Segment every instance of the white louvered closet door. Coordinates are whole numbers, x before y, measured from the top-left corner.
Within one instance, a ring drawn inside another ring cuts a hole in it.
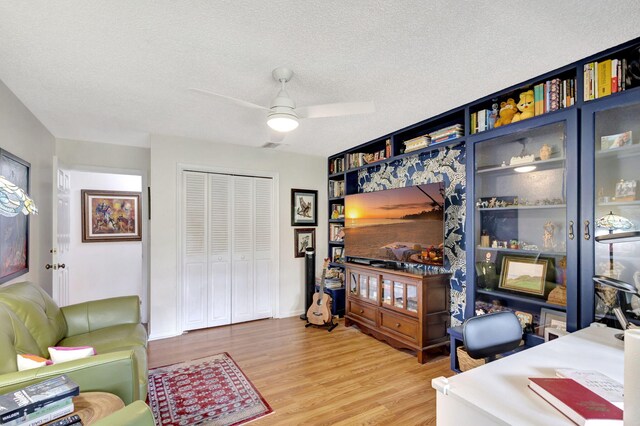
[[[183,177],[183,215],[182,244],[183,250],[182,257],[183,261],[182,270],[183,296],[183,328],[187,330],[208,327],[208,304],[207,237],[208,233],[207,212],[207,175],[202,173],[184,172]]]
[[[232,322],[236,323],[256,319],[254,313],[254,298],[255,292],[253,275],[254,247],[254,189],[253,178],[247,177],[233,176],[233,183],[233,243],[232,268],[233,272],[232,291]]]
[[[274,220],[273,191],[273,179],[266,179],[256,178],[254,181],[255,240],[254,265],[255,301],[254,309],[255,319],[262,318],[267,318],[272,316],[272,289],[274,288],[273,277],[273,255],[272,251],[273,243]]]
[[[232,239],[231,232],[232,214],[231,210],[232,190],[232,181],[230,176],[218,174],[208,174],[209,214],[209,263],[208,326],[231,324],[231,286],[232,282],[231,271],[231,243]]]

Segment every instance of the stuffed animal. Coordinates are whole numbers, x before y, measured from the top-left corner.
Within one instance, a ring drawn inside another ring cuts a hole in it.
[[[495,121],[494,127],[498,127],[509,124],[511,123],[513,118],[517,112],[517,107],[514,99],[510,98],[505,102],[501,102],[500,107],[499,118]]]
[[[517,122],[526,119],[531,118],[535,116],[534,109],[534,90],[530,90],[520,94],[520,98],[517,107],[520,112],[516,114],[513,118],[511,122]]]

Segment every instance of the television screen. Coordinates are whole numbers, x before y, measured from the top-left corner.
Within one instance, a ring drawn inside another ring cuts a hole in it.
[[[345,196],[345,254],[350,257],[431,265],[443,265],[444,211],[444,183],[435,183]]]

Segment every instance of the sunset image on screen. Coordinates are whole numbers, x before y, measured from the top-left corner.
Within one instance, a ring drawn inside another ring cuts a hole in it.
[[[345,251],[348,256],[365,258],[442,265],[443,221],[444,198],[443,193],[443,184],[437,183],[347,196],[345,202]]]

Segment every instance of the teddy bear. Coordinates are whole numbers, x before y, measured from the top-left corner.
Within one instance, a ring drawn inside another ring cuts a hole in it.
[[[513,118],[511,122],[517,122],[526,119],[531,118],[535,116],[534,109],[534,90],[528,90],[528,91],[521,93],[519,101],[517,107],[520,112],[516,114]]]
[[[513,98],[509,98],[506,102],[501,102],[500,107],[499,118],[495,121],[494,127],[498,127],[509,124],[511,123],[513,118],[517,112],[517,107],[515,102]]]

